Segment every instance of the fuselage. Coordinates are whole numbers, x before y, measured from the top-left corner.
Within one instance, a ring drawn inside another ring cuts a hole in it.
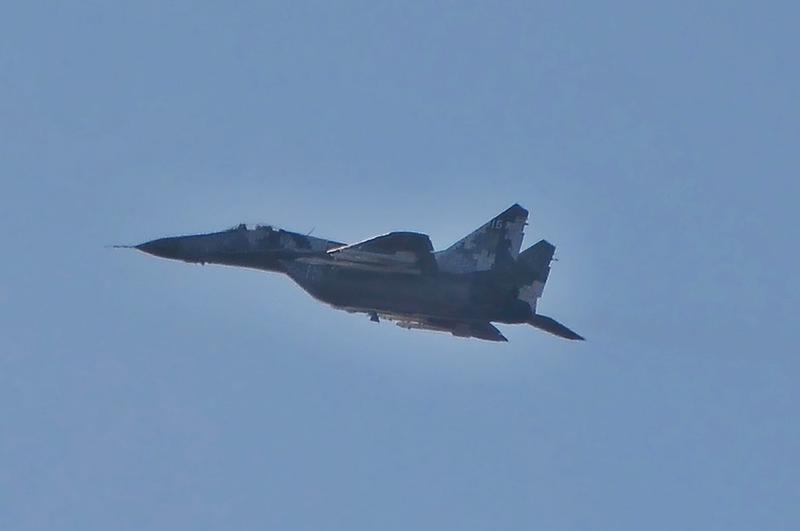
[[[526,249],[520,249],[529,212],[517,203],[446,248],[436,252],[428,235],[409,231],[394,231],[347,245],[340,242],[261,225],[251,227],[241,224],[226,231],[156,239],[133,247],[151,255],[185,262],[243,267],[286,274],[314,298],[341,310],[366,313],[373,322],[385,318],[404,328],[433,330],[491,341],[508,341],[492,323],[525,323],[563,338],[577,340],[584,339],[556,320],[538,313],[536,304],[543,292],[556,246],[543,239]]]
[[[319,300],[341,309],[399,316],[433,317],[464,320],[491,321],[513,323],[525,322],[531,314],[529,305],[513,297],[511,292],[504,293],[485,275],[439,273],[430,275],[391,273],[357,270],[322,264],[304,264],[300,261],[292,261],[285,266],[287,274],[304,289]]]
[[[501,278],[486,272],[458,274],[440,272],[432,274],[411,274],[342,267],[326,252],[344,244],[262,225],[251,229],[241,225],[229,230],[215,233],[164,238],[141,244],[138,249],[160,257],[195,263],[228,265],[285,273],[313,297],[332,306],[349,311],[398,316],[520,323],[530,318],[531,310],[527,304],[517,299],[513,287],[502,285]]]

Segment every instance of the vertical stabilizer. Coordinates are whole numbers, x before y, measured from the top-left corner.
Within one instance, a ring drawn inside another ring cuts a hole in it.
[[[446,249],[435,254],[440,271],[455,273],[465,273],[495,269],[510,268],[518,256],[528,215],[528,211],[519,205],[515,204],[476,230]]]
[[[572,340],[585,340],[582,336],[552,318],[537,313],[536,308],[538,300],[542,295],[550,270],[550,264],[554,257],[555,246],[545,240],[541,240],[521,253],[517,260],[516,276],[518,289],[518,294],[517,298],[528,303],[532,310],[532,314],[528,321],[530,325],[560,337]]]
[[[555,246],[545,240],[541,240],[521,253],[517,260],[517,271],[519,292],[517,298],[528,303],[535,313],[537,300],[542,296],[543,290],[549,274],[550,266],[555,250]]]

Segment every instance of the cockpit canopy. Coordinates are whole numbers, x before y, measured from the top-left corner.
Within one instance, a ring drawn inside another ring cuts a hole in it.
[[[272,231],[273,229],[272,225],[258,224],[251,224],[241,223],[237,225],[232,227],[227,231],[246,231],[261,230]]]

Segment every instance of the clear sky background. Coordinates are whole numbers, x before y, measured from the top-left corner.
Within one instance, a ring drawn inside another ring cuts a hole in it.
[[[278,529],[283,530],[739,530],[800,528],[800,441],[798,376],[800,97],[796,8],[789,2],[618,3],[446,2],[139,2],[115,5],[104,2],[16,2],[0,8],[0,382],[0,530]],[[374,323],[318,304],[285,277],[247,270],[182,264],[102,247],[259,221],[348,242],[396,229],[427,232],[437,248],[449,245],[516,201],[532,210],[525,245],[545,237],[559,247],[540,309],[589,338],[585,343],[568,342],[525,326],[500,326],[511,342],[496,344]]]

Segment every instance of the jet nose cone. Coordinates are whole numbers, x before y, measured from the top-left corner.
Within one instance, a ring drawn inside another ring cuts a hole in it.
[[[159,257],[171,259],[179,259],[183,258],[180,242],[175,238],[162,238],[143,243],[136,246],[136,249],[149,254]]]

